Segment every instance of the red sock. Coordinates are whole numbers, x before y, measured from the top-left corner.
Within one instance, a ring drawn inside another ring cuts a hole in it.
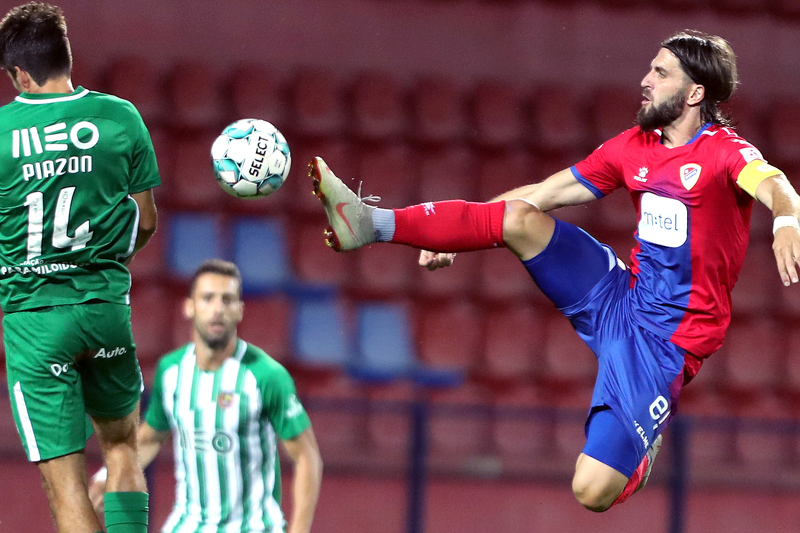
[[[647,455],[645,456],[640,464],[629,479],[622,492],[612,504],[612,507],[625,501],[633,494],[636,492],[643,478],[649,464],[649,459]]]
[[[391,242],[409,245],[421,249],[438,252],[461,252],[495,248],[504,246],[502,236],[505,202],[476,203],[459,200],[452,200],[421,204],[401,209],[395,209],[395,232]]]

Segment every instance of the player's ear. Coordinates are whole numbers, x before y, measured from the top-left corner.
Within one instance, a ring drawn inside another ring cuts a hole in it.
[[[192,298],[186,298],[184,302],[184,310],[183,308],[184,316],[188,319],[193,319],[195,314],[195,309],[194,302]]]
[[[699,105],[703,100],[705,96],[705,86],[697,84],[692,84],[689,92],[687,98],[687,104],[694,106]]]
[[[240,298],[239,305],[239,310],[237,319],[237,323],[239,323],[242,321],[244,312],[245,305],[243,301]]]

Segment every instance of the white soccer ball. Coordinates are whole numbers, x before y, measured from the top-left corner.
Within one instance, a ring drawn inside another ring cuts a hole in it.
[[[269,122],[258,119],[241,119],[227,126],[212,144],[211,154],[214,173],[217,181],[226,192],[241,198],[252,198],[269,195],[280,187],[288,175],[291,164],[291,156],[289,147],[284,137],[278,129]]]

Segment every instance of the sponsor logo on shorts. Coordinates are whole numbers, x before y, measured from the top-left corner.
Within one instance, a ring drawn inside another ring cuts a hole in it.
[[[104,348],[100,348],[99,351],[92,357],[95,359],[101,358],[102,359],[109,359],[114,357],[120,355],[127,353],[127,347],[115,347],[115,348],[107,350]]]
[[[63,374],[69,371],[72,363],[67,363],[63,365],[57,364],[51,364],[50,369],[51,373],[56,377],[58,377]]]

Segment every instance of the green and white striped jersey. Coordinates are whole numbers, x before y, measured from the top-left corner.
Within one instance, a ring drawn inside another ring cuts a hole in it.
[[[131,103],[116,97],[78,87],[72,94],[22,94],[0,109],[0,272],[0,304],[6,312],[49,306],[80,303],[95,299],[117,303],[129,303],[130,275],[123,263],[133,250],[138,230],[139,210],[131,196],[161,184],[151,138],[138,112]]]
[[[277,439],[290,440],[310,426],[309,418],[296,395],[293,381],[286,369],[259,348],[239,340],[234,354],[215,371],[201,371],[196,364],[195,345],[191,343],[165,355],[159,363],[145,421],[156,430],[171,430],[173,438],[176,484],[175,505],[163,528],[163,533],[228,532],[246,533],[263,532],[276,533],[284,531],[285,521],[281,508],[281,487]]]

